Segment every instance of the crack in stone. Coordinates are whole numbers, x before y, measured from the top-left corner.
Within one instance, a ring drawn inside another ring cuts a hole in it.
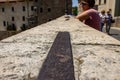
[[[74,43],[71,45],[96,45],[109,46],[119,46],[120,48],[120,44],[104,44],[94,43],[96,44],[92,43],[94,44],[90,43]]]

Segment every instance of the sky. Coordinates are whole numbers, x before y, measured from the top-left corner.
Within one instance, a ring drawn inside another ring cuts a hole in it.
[[[72,0],[72,4],[73,2],[72,6],[75,7],[73,6],[78,6],[78,0]]]

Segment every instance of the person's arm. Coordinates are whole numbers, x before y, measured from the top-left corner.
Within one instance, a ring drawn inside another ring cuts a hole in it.
[[[89,16],[87,12],[85,12],[87,11],[83,12],[77,15],[76,18],[80,20],[81,21],[88,19],[89,19]]]

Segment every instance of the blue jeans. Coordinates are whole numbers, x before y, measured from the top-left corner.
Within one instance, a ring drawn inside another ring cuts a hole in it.
[[[104,24],[102,21],[101,24],[100,30],[102,33]]]
[[[111,22],[109,19],[106,23],[106,33],[109,34],[110,34]]]

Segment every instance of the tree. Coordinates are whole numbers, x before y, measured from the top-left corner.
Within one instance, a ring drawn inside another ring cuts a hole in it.
[[[74,16],[75,14],[75,17],[78,13],[78,7],[76,6],[72,8],[72,12]]]

